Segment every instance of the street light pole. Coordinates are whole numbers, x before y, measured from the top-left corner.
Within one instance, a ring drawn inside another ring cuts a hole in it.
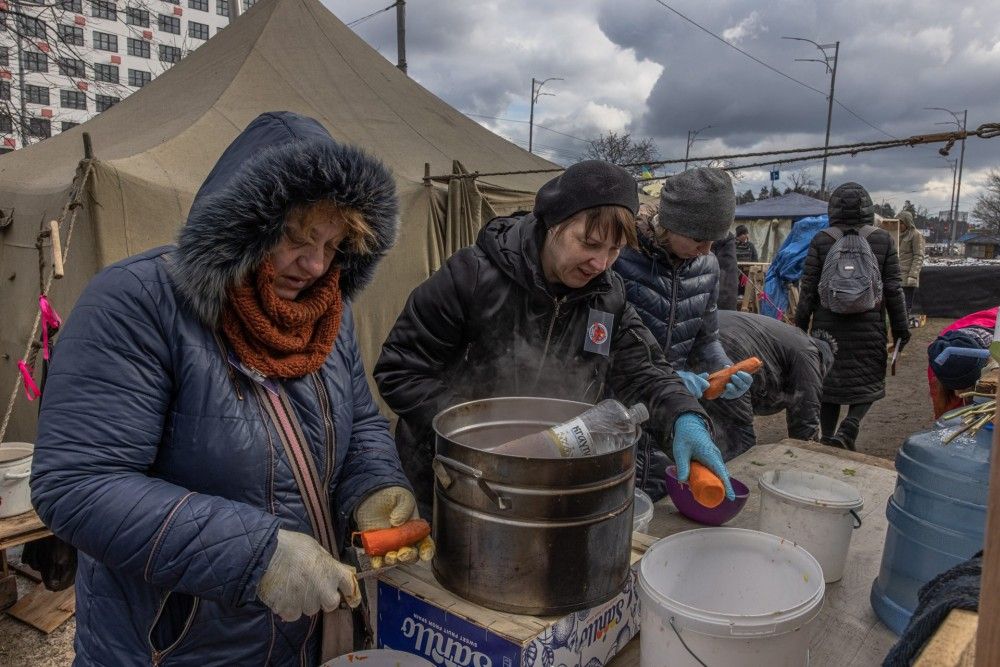
[[[794,59],[803,62],[819,62],[825,66],[827,73],[831,75],[830,92],[828,98],[828,113],[825,138],[823,163],[821,180],[820,193],[825,193],[829,143],[831,130],[836,74],[837,67],[839,60],[839,41],[832,44],[821,44],[809,39],[797,37],[781,37],[785,39],[808,42],[812,44],[824,55],[823,59]],[[834,48],[834,55],[830,57],[826,51],[830,48]]]
[[[959,211],[960,193],[964,162],[965,145],[966,141],[964,136],[967,123],[967,109],[963,111],[963,116],[960,122],[958,113],[949,109],[940,107],[925,107],[925,110],[935,110],[947,112],[952,115],[954,123],[963,134],[954,199],[954,213],[952,216],[948,247],[948,254],[951,254],[955,241]]]
[[[685,155],[684,170],[688,169],[689,156],[691,147],[696,140],[697,135],[701,132],[714,126],[708,125],[697,130],[688,130],[687,135],[687,142]]]
[[[531,84],[530,109],[529,122],[529,153],[533,152],[533,124],[534,106],[540,96],[545,95],[554,95],[550,93],[541,93],[541,89],[544,84],[550,81],[557,80],[562,81],[562,78],[552,77],[542,80],[536,80],[533,76]]]

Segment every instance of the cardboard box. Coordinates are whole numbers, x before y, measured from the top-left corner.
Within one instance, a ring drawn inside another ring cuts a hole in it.
[[[638,633],[640,622],[636,564],[655,538],[635,533],[633,538],[630,576],[622,592],[604,604],[561,617],[540,618],[494,611],[468,602],[443,589],[436,581],[429,565],[425,563],[393,570],[381,576],[378,586],[377,619],[377,646],[417,654],[436,665],[458,667],[602,667]]]

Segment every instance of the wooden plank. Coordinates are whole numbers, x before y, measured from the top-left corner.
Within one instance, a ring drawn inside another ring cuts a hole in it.
[[[18,601],[14,606],[7,610],[8,614],[48,634],[54,631],[75,613],[75,588],[71,587],[65,590],[57,592],[48,591],[39,583],[32,591]]]
[[[34,510],[20,514],[0,519],[0,551],[51,535],[51,533],[45,526]]]
[[[942,624],[923,648],[914,663],[914,667],[974,667],[976,653],[976,636],[978,624],[978,614],[969,610],[953,609]]]
[[[988,500],[987,520],[985,532],[985,545],[979,609],[982,620],[979,629],[976,649],[976,665],[980,667],[994,667],[1000,664],[1000,467],[999,456],[992,456]],[[994,417],[994,427],[992,443],[992,452],[1000,452],[1000,389],[997,389],[998,409]]]
[[[17,583],[15,575],[11,574],[0,577],[0,610],[3,610],[15,604],[18,599]]]

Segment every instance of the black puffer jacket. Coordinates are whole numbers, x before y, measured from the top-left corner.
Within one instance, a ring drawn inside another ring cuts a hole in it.
[[[730,233],[727,237],[712,244],[712,252],[715,256],[719,265],[719,288],[717,305],[718,311],[737,311],[739,280],[739,271],[737,259],[737,242],[734,234]]]
[[[545,229],[531,214],[518,218],[496,218],[481,230],[475,245],[459,250],[429,279],[414,289],[383,347],[373,373],[383,398],[399,417],[396,436],[402,462],[421,503],[432,501],[434,440],[430,422],[439,411],[465,400],[501,396],[539,396],[595,402],[604,397],[606,386],[626,405],[641,401],[650,409],[650,426],[670,434],[674,420],[683,412],[705,413],[688,393],[631,305],[626,302],[623,280],[610,270],[592,280],[585,288],[555,292],[546,282],[539,260]],[[583,350],[591,309],[613,314],[610,357]]]
[[[800,284],[800,299],[797,307],[795,321],[799,328],[808,331],[810,327],[827,331],[836,339],[839,349],[833,367],[824,382],[823,401],[842,405],[871,402],[884,397],[887,359],[885,317],[887,312],[894,339],[908,338],[909,334],[896,246],[888,232],[878,229],[867,238],[880,267],[883,285],[883,299],[880,308],[860,314],[836,314],[820,305],[818,286],[824,262],[835,241],[826,233],[817,233],[810,244]],[[855,231],[864,225],[874,223],[873,203],[864,188],[856,183],[848,183],[837,188],[831,197],[829,205],[830,224],[847,231]]]
[[[670,363],[680,370],[694,369],[715,371],[731,364],[718,339],[717,304],[719,289],[719,265],[715,256],[711,254],[677,262],[645,233],[639,232],[640,250],[625,248],[612,268],[625,280],[629,300],[660,344]]]

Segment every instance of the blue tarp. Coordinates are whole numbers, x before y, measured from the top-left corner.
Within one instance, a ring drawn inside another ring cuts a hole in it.
[[[828,215],[821,215],[813,217],[807,217],[795,222],[791,231],[776,254],[769,267],[765,278],[764,289],[765,298],[760,301],[760,313],[780,320],[788,308],[787,287],[789,283],[798,281],[801,277],[805,260],[811,240],[819,231],[828,226]]]

